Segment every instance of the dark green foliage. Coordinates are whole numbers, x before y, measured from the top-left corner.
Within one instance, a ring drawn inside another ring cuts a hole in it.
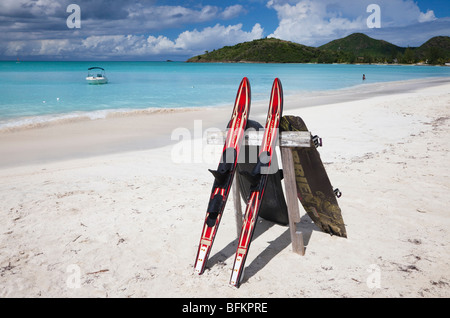
[[[270,38],[241,43],[234,46],[226,46],[221,49],[212,51],[212,52],[194,57],[188,60],[190,62],[258,62],[269,63],[271,62],[284,63],[309,62],[317,56],[319,51],[318,49],[287,41]]]
[[[341,53],[345,62],[352,63],[358,62],[365,63],[372,63],[376,62],[379,63],[392,62],[398,53],[403,53],[405,49],[382,40],[378,40],[371,38],[364,34],[360,33],[355,33],[344,38],[336,40],[319,47],[322,50]]]
[[[429,64],[443,64],[450,61],[450,37],[446,36],[437,36],[439,37],[434,37],[415,50],[415,55],[416,59],[426,61],[427,59]]]
[[[450,37],[434,37],[418,48],[403,48],[382,40],[377,40],[360,33],[355,33],[344,38],[336,40],[316,48],[273,38],[266,38],[242,43],[232,46],[226,46],[220,49],[190,58],[187,62],[248,62],[271,63],[403,63],[408,64],[422,62],[433,64],[443,64],[450,61]]]

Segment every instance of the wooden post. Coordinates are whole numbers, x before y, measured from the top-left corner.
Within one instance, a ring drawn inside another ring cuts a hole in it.
[[[281,147],[282,154],[283,172],[285,187],[285,194],[288,211],[289,225],[293,251],[298,254],[303,255],[305,254],[303,236],[301,232],[297,230],[297,224],[301,221],[300,217],[296,186],[295,172],[293,163],[292,150],[287,147]]]
[[[234,181],[232,186],[233,190],[233,195],[235,211],[235,216],[237,233],[237,237],[239,240],[241,230],[243,225],[243,220],[241,203],[240,192],[240,186],[238,178],[236,173],[234,177]]]

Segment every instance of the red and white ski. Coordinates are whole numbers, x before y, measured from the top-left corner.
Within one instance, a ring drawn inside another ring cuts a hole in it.
[[[254,170],[250,173],[245,175],[249,180],[251,184],[250,193],[247,204],[243,225],[240,236],[230,281],[231,286],[239,287],[243,275],[243,270],[256,224],[259,210],[264,193],[269,173],[272,158],[278,135],[278,131],[280,120],[282,115],[283,101],[283,94],[280,80],[276,78],[273,83],[268,114],[266,122],[265,129],[257,163]]]
[[[217,170],[209,170],[214,176],[215,180],[212,189],[203,228],[194,268],[196,273],[202,274],[204,271],[221,218],[230,190],[233,180],[241,146],[243,142],[245,130],[250,109],[251,99],[251,94],[250,85],[248,80],[245,76],[241,82],[237,94],[231,119],[227,127],[228,129],[220,163],[219,164]]]

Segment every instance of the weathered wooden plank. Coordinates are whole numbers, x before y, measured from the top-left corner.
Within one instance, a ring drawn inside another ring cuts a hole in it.
[[[292,131],[287,132],[281,132],[279,146],[284,147],[311,147],[311,136],[310,132],[298,131]],[[257,146],[261,145],[264,133],[263,129],[258,131],[250,131],[246,132],[244,139],[244,145]],[[226,131],[207,131],[206,136],[207,144],[214,145],[223,145],[225,141],[226,135]]]
[[[302,131],[287,131],[281,133],[281,142],[280,146],[283,147],[304,147],[306,148],[311,147],[311,134],[310,132]]]

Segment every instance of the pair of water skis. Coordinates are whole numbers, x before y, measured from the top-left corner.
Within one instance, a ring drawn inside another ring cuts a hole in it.
[[[198,274],[203,274],[215,238],[236,171],[242,197],[247,203],[230,281],[231,286],[239,287],[242,280],[245,262],[250,247],[258,216],[270,221],[284,225],[289,223],[286,203],[281,185],[282,173],[279,169],[275,149],[279,131],[308,131],[306,125],[300,117],[290,116],[282,116],[283,106],[283,93],[280,80],[276,78],[273,83],[270,98],[268,113],[261,145],[257,146],[243,145],[244,136],[246,129],[253,129],[258,130],[263,128],[260,124],[249,119],[251,100],[251,91],[249,82],[247,78],[243,78],[238,90],[231,118],[227,127],[227,132],[221,160],[216,170],[210,170],[214,177],[214,181],[208,206],[194,268]],[[329,234],[346,237],[346,232],[340,209],[336,200],[337,192],[333,190],[319,154],[315,146],[319,144],[319,139],[312,137],[311,141],[314,146],[307,148],[292,148],[292,152],[296,177],[297,195],[307,213],[319,228]],[[246,160],[238,159],[242,149],[245,153]],[[250,160],[249,156],[253,153],[257,154],[256,160]]]

